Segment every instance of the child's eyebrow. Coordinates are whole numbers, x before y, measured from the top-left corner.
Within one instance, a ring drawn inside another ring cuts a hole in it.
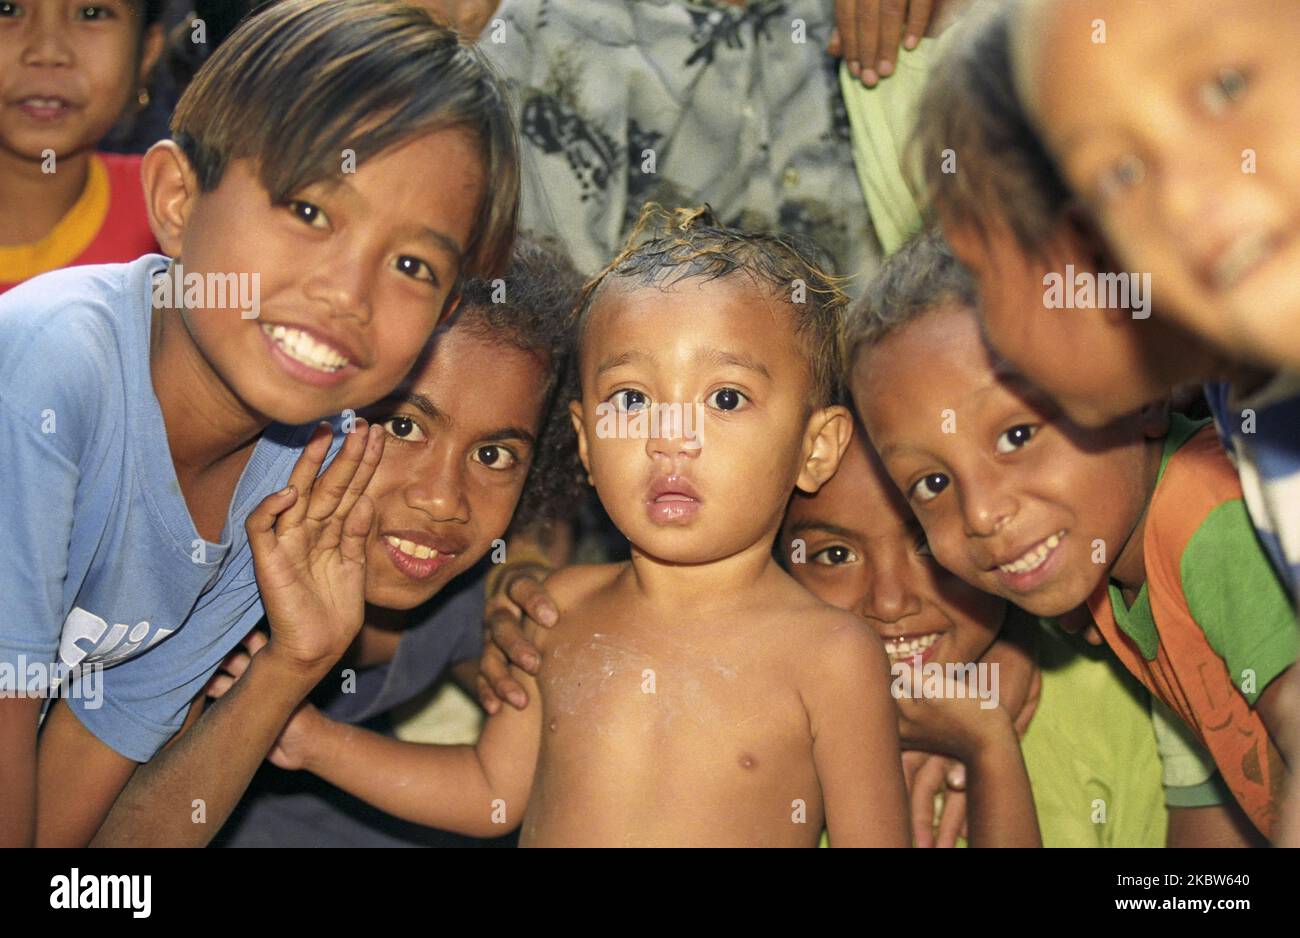
[[[859,533],[820,519],[806,519],[793,523],[789,529],[789,535],[794,536],[805,532],[818,531],[846,540],[857,540],[861,537]]]
[[[450,428],[454,423],[451,417],[427,396],[419,392],[412,392],[393,394],[372,405],[371,410],[387,410],[407,404],[412,405],[435,423],[444,428]]]
[[[530,447],[535,446],[535,438],[533,434],[523,428],[510,426],[494,430],[481,436],[480,440],[486,442],[497,442],[511,440],[515,440],[523,443]]]
[[[448,253],[459,263],[463,255],[463,249],[455,239],[445,233],[427,226],[421,226],[418,231],[417,236],[422,240],[430,242],[441,248]]]
[[[720,366],[733,366],[752,371],[766,378],[771,379],[770,371],[763,364],[752,357],[716,348],[703,348],[696,353],[697,358],[707,360],[711,363]]]
[[[606,358],[598,366],[596,372],[597,376],[609,370],[636,362],[653,360],[653,356],[641,350],[632,349]]]

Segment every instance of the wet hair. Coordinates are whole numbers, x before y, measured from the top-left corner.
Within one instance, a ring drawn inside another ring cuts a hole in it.
[[[616,280],[638,287],[669,288],[678,283],[695,279],[708,281],[739,276],[745,277],[752,285],[789,307],[810,370],[812,407],[821,407],[841,399],[843,363],[843,316],[849,301],[841,286],[843,280],[829,273],[830,259],[810,240],[800,235],[750,232],[721,226],[708,205],[669,211],[654,203],[646,205],[620,253],[584,287],[578,309],[577,340],[580,345],[597,297]],[[793,298],[801,283],[802,302]]]
[[[988,12],[975,11],[969,21],[954,27],[962,32],[934,65],[918,105],[916,129],[911,142],[919,167],[928,209],[945,223],[972,226],[982,234],[988,234],[990,217],[1006,224],[1022,249],[1031,254],[1039,251],[1071,200],[1071,193],[1040,140],[1016,93],[1012,68],[1011,27],[1019,2],[1001,3]],[[950,158],[956,158],[955,172],[946,172]]]
[[[850,368],[861,352],[876,345],[905,326],[941,306],[953,304],[973,309],[977,306],[977,285],[969,270],[958,260],[937,230],[928,230],[913,237],[886,259],[849,315],[847,326],[848,361]]]
[[[512,523],[512,532],[568,516],[585,490],[585,476],[578,457],[576,436],[569,421],[568,402],[576,396],[577,380],[572,358],[576,319],[575,306],[584,280],[558,243],[522,234],[514,244],[510,262],[501,280],[472,279],[464,283],[461,302],[452,321],[454,329],[467,331],[485,340],[510,346],[535,356],[546,370],[547,379],[543,395],[542,419],[532,462]]]
[[[261,183],[276,203],[300,189],[338,173],[345,149],[354,152],[358,164],[405,141],[446,128],[464,128],[474,135],[481,149],[486,189],[462,263],[465,276],[492,276],[505,267],[514,236],[519,192],[519,160],[514,127],[498,81],[479,51],[459,43],[455,33],[436,23],[425,10],[385,0],[281,0],[262,6],[246,17],[199,69],[177,105],[171,121],[172,134],[193,167],[202,192],[214,190],[231,160],[256,159]],[[423,184],[444,184],[432,178]]]

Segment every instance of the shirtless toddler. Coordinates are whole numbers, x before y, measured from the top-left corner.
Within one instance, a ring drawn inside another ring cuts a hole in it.
[[[587,287],[579,311],[581,398],[570,405],[582,459],[606,511],[631,544],[630,562],[563,569],[546,583],[561,612],[559,624],[532,637],[544,656],[538,679],[515,671],[531,702],[522,712],[506,706],[490,718],[476,747],[414,745],[329,721],[308,705],[291,720],[272,757],[280,765],[307,770],[391,813],[416,822],[477,836],[500,836],[522,823],[521,846],[816,846],[824,824],[834,846],[907,846],[908,825],[887,659],[879,640],[858,617],[818,601],[778,567],[771,548],[793,490],[816,491],[833,473],[852,433],[849,413],[838,405],[844,294],[785,240],[720,228],[705,209],[667,219],[669,230],[645,240],[635,233],[626,250]]]

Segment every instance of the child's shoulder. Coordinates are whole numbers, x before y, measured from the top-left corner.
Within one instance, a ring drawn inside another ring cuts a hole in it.
[[[1168,455],[1165,465],[1152,495],[1148,526],[1176,543],[1183,544],[1220,505],[1242,499],[1242,489],[1238,472],[1224,449],[1213,424],[1184,427],[1174,451]]]
[[[777,628],[782,637],[799,649],[800,658],[809,662],[816,668],[846,658],[881,663],[886,660],[882,642],[867,622],[856,614],[824,602],[790,579],[765,605],[764,613]]]
[[[545,588],[557,605],[563,610],[579,605],[601,591],[610,587],[625,567],[625,562],[604,564],[587,564],[564,567],[551,574],[545,581]]]

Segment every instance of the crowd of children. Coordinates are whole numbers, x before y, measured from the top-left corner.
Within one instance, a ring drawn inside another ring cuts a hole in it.
[[[1161,6],[1118,0],[938,0],[932,5],[808,2],[803,12],[761,0],[267,0],[206,36],[203,13],[151,0],[12,0],[0,5],[0,458],[8,534],[0,562],[0,845],[956,846],[1300,846],[1300,625],[1300,197],[1294,142],[1300,7],[1241,0],[1226,21],[1211,0]],[[475,744],[397,739],[393,715],[446,677],[477,697],[486,716]],[[170,134],[136,155],[99,151],[149,104],[158,69],[171,66]]]

